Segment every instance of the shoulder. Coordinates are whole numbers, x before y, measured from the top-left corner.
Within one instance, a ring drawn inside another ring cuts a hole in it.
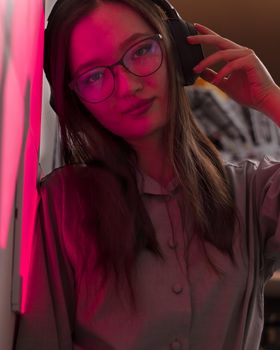
[[[101,183],[107,184],[111,182],[115,177],[114,175],[106,165],[101,162],[97,161],[90,164],[76,164],[66,165],[55,169],[50,173],[41,179],[38,185],[40,192],[56,190],[60,191],[64,189],[69,189],[82,188],[86,184],[91,183],[91,185],[101,185]]]
[[[117,175],[101,162],[97,161],[89,165],[85,164],[79,164],[67,165],[56,169],[46,176],[42,178],[38,186],[38,191],[41,197],[42,201],[48,204],[55,202],[54,206],[58,208],[61,212],[62,207],[70,213],[69,207],[91,208],[93,211],[93,206],[101,205],[109,205],[113,198],[119,198],[122,193],[122,185]]]
[[[66,165],[55,169],[50,173],[43,177],[39,182],[37,186],[40,197],[43,203],[50,205],[50,203],[56,203],[55,205],[61,206],[62,201],[65,202],[65,197],[71,200],[75,191],[81,182],[81,177],[83,176],[83,172],[86,168],[86,166],[81,164],[75,165]]]
[[[280,193],[280,161],[274,159],[266,155],[262,160],[258,161],[250,160],[245,160],[236,164],[228,163],[225,165],[230,181],[232,187],[236,197],[239,199],[244,198],[255,198],[256,202],[260,204],[269,193],[275,195]]]
[[[238,180],[242,179],[248,181],[254,180],[260,182],[265,182],[270,179],[274,177],[279,177],[280,165],[280,161],[268,156],[265,156],[261,161],[247,159],[237,163],[225,163],[225,167],[229,176],[233,179]]]
[[[49,189],[60,188],[61,185],[67,183],[65,182],[69,182],[77,180],[81,177],[83,176],[83,172],[87,169],[87,166],[83,164],[75,164],[71,165],[67,165],[54,169],[53,171],[42,178],[39,183],[38,186],[41,191],[44,191]]]
[[[254,170],[261,169],[273,169],[271,168],[280,166],[280,160],[277,160],[270,156],[266,155],[260,160],[247,159],[234,163],[236,162],[225,162],[225,167],[229,169],[233,169],[235,171],[243,169],[256,169]]]

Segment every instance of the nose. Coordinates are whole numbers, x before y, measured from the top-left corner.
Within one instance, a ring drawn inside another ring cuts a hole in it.
[[[137,92],[142,90],[143,88],[143,83],[141,79],[141,77],[136,76],[131,73],[121,65],[117,65],[119,66],[114,67],[115,83],[115,87],[116,95],[119,97],[125,97],[133,95]]]

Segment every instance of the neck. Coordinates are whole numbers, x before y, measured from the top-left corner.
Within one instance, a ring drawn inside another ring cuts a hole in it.
[[[153,178],[163,186],[165,186],[172,180],[174,176],[174,172],[173,167],[169,158],[167,141],[165,141],[163,137],[157,138],[157,139],[153,137],[144,139],[129,141],[131,145],[135,150],[138,156],[138,165],[141,171]]]

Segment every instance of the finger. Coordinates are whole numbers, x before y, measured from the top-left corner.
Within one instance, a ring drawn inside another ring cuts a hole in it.
[[[250,50],[246,48],[242,48],[238,49],[230,49],[222,51],[219,51],[207,57],[201,61],[200,60],[199,64],[194,67],[194,72],[198,73],[202,72],[204,69],[217,63],[224,62],[228,62],[251,54],[251,50]]]
[[[218,84],[224,79],[228,79],[227,77],[235,71],[245,70],[252,69],[252,62],[251,64],[248,60],[248,57],[246,56],[247,57],[242,57],[227,64],[218,72],[216,76],[212,82],[214,84]]]
[[[194,26],[198,32],[203,34],[207,34],[220,35],[218,34],[206,26],[198,23],[194,23]]]
[[[187,41],[191,44],[202,44],[213,45],[222,50],[236,48],[241,48],[242,46],[226,38],[222,37],[218,35],[208,34],[201,35],[197,34],[199,35],[189,36],[187,37]]]
[[[214,70],[207,68],[201,75],[200,74],[201,78],[210,83],[214,85],[220,90],[227,94],[229,93],[229,90],[227,84],[228,82],[226,78],[223,80],[218,84],[213,84],[213,82],[217,74]]]
[[[230,92],[229,91],[228,84],[228,79],[226,78],[218,82],[215,82],[215,79],[218,74],[213,70],[208,68],[200,74],[201,78],[214,85],[218,88],[226,93]]]
[[[209,68],[206,68],[200,75],[203,79],[211,83],[212,83],[212,82],[215,78],[217,75],[217,73],[213,70]]]

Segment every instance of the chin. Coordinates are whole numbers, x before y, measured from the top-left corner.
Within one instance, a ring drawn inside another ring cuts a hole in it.
[[[138,142],[143,141],[143,142],[151,140],[158,140],[159,138],[163,133],[164,127],[162,126],[158,128],[151,128],[150,130],[146,130],[141,132],[140,130],[135,130],[135,132],[131,132],[131,131],[122,136],[121,137],[127,141],[129,143],[134,141]]]

